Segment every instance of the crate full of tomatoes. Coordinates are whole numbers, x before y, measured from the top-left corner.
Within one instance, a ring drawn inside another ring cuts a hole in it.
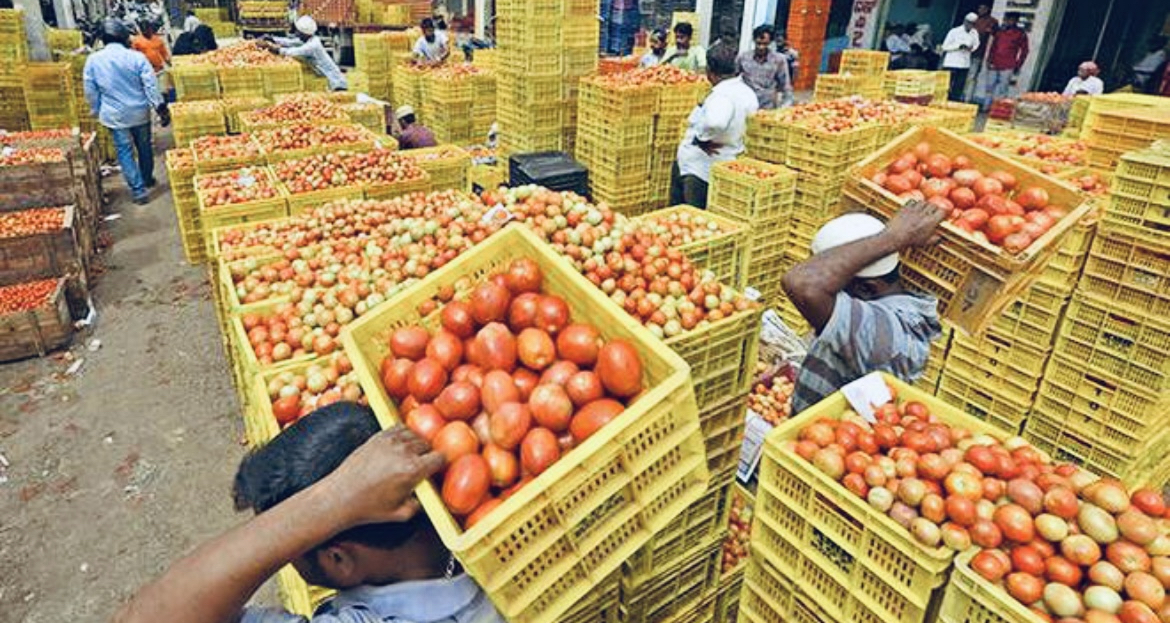
[[[941,243],[902,252],[903,275],[913,287],[938,298],[941,315],[969,333],[981,333],[1013,299],[1030,287],[1042,273],[1049,259],[1059,250],[1062,238],[1092,207],[1074,187],[1044,175],[945,130],[916,127],[857,164],[844,188],[846,198],[883,218],[889,218],[911,199],[924,200],[947,211],[949,215],[940,228]]]
[[[685,362],[596,288],[525,226],[512,224],[353,323],[341,337],[369,403],[384,425],[403,422],[449,458],[444,474],[419,486],[418,498],[443,540],[509,621],[545,623],[555,620],[706,491],[708,476],[704,446],[689,370]]]
[[[41,356],[68,343],[74,332],[68,304],[65,296],[66,280],[62,278],[51,278],[0,286],[0,361],[7,361],[34,356]]]

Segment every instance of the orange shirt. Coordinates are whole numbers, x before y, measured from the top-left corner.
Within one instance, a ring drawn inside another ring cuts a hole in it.
[[[142,36],[135,36],[132,41],[132,45],[133,49],[142,52],[156,71],[162,70],[167,60],[169,60],[169,54],[164,40],[160,35],[156,35],[148,39]]]

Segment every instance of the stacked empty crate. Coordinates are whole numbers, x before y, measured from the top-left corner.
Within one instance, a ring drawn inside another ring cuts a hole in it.
[[[71,64],[66,62],[58,63],[29,63],[23,68],[24,82],[24,96],[31,129],[52,129],[72,127],[78,125],[77,95],[75,91]]]
[[[842,51],[839,74],[821,74],[816,77],[814,97],[819,101],[854,95],[880,100],[883,96],[883,83],[889,61],[889,53],[878,51],[851,48]]]
[[[350,74],[351,81],[361,75],[366,80],[369,95],[386,101],[399,103],[395,96],[393,79],[395,64],[405,56],[409,55],[411,41],[402,33],[383,31],[375,33],[358,33],[354,35],[354,59],[356,71]]]
[[[564,149],[566,130],[572,128],[576,106],[576,82],[596,68],[598,0],[501,0],[497,5],[496,35],[499,46],[496,60],[497,86],[497,112],[500,134],[500,151],[502,155]]]
[[[828,0],[793,0],[790,6],[786,31],[787,44],[798,50],[804,59],[820,59],[823,50],[830,12],[831,4]],[[807,90],[813,87],[820,68],[818,62],[806,62],[800,64],[797,75],[793,77],[794,88],[798,90]]]
[[[1162,143],[1153,147],[1123,155],[1115,173],[1114,186],[1078,284],[1059,329],[1054,353],[1046,369],[1036,402],[1024,430],[1025,437],[1058,460],[1071,461],[1104,475],[1131,480],[1149,469],[1148,458],[1163,459],[1170,398],[1170,325],[1164,320],[1170,312],[1170,246],[1164,238],[1170,211],[1170,150]]]
[[[595,201],[603,201],[619,212],[631,216],[668,204],[670,173],[686,117],[708,89],[706,80],[668,65],[602,76],[594,76],[581,80],[575,151],[577,159],[589,169],[590,192]]]
[[[1148,147],[1155,139],[1170,138],[1170,109],[1164,98],[1129,94],[1125,99],[1106,99],[1114,96],[1095,96],[1090,104],[1081,138],[1087,146],[1087,157],[1089,166],[1099,169],[1112,170],[1117,166],[1123,153]]]
[[[28,129],[28,119],[27,108],[24,101],[24,89],[23,68],[28,60],[27,39],[25,33],[23,9],[0,9],[0,127],[12,130],[21,130]]]
[[[485,141],[495,112],[496,90],[496,78],[492,72],[467,64],[443,66],[426,74],[423,79],[427,81],[427,123],[439,142],[467,145]]]

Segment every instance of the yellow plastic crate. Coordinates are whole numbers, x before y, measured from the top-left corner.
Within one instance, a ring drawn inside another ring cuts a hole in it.
[[[266,365],[261,364],[250,344],[247,333],[243,325],[242,312],[225,309],[221,307],[220,311],[223,315],[228,340],[232,348],[230,360],[233,370],[234,380],[242,405],[251,406],[253,402],[255,378],[263,372],[283,370],[311,362],[317,356],[309,354]],[[271,315],[282,302],[256,303],[248,307],[247,312],[263,317]],[[269,427],[256,429],[261,432]],[[222,297],[223,293],[216,295]]]
[[[931,342],[930,352],[926,366],[920,378],[912,384],[917,388],[932,395],[938,395],[939,382],[943,373],[943,368],[953,335],[953,329],[944,324],[942,336]]]
[[[636,589],[660,579],[665,575],[664,570],[680,567],[701,553],[709,553],[714,543],[719,542],[720,548],[728,528],[725,516],[733,483],[728,479],[724,484],[712,487],[698,500],[689,506],[674,520],[634,554],[623,565],[622,580],[625,591],[636,595],[642,592]]]
[[[697,404],[701,410],[725,401],[730,397],[746,392],[750,387],[754,377],[753,364],[756,360],[762,307],[737,312],[723,319],[700,326],[665,340],[665,344],[686,361],[691,369]]]
[[[781,119],[778,113],[771,113],[767,111],[763,111],[749,118],[745,135],[746,156],[782,166],[785,162],[787,153],[788,135],[791,124]]]
[[[284,608],[292,613],[306,617],[311,617],[317,606],[333,595],[334,591],[320,587],[308,585],[294,568],[290,565],[286,565],[279,570],[276,576],[278,595]]]
[[[954,552],[946,547],[925,548],[905,529],[783,446],[788,441],[795,440],[802,428],[821,417],[837,419],[852,409],[839,391],[772,430],[764,440],[752,533],[752,545],[781,575],[814,600],[834,621],[880,621],[922,623],[935,592],[945,581]],[[973,431],[1003,437],[993,426],[968,416],[953,407],[884,373],[881,377],[895,388],[900,401],[922,401],[939,420]]]
[[[646,224],[660,223],[669,226],[673,219],[682,216],[704,219],[713,225],[719,232],[705,239],[673,247],[684,254],[697,269],[711,271],[719,282],[738,288],[742,287],[742,282],[745,276],[750,227],[745,223],[685,205],[679,205],[652,212],[637,218],[638,222]]]
[[[1099,441],[1093,432],[1086,432],[1085,428],[1069,422],[1058,410],[1054,411],[1058,415],[1050,415],[1052,402],[1045,399],[1046,388],[1042,386],[1041,393],[1026,422],[1022,436],[1038,449],[1045,452],[1057,461],[1075,464],[1099,475],[1127,482],[1136,482],[1149,474],[1147,463],[1152,456],[1165,456],[1165,446],[1170,440],[1167,433],[1162,433],[1142,444],[1133,446],[1123,451],[1114,450]]]
[[[1022,253],[1011,255],[1000,247],[976,240],[946,222],[941,227],[941,242],[930,247],[914,249],[902,255],[903,276],[912,288],[935,296],[939,301],[940,315],[971,334],[979,334],[992,324],[1005,307],[1036,282],[1050,258],[1058,252],[1064,236],[1086,217],[1094,206],[1071,186],[1046,176],[945,130],[923,127],[915,127],[864,160],[853,169],[843,191],[854,209],[859,207],[888,220],[901,206],[903,201],[869,179],[897,155],[921,141],[928,141],[938,153],[964,154],[971,158],[975,167],[984,170],[1002,169],[1016,176],[1022,186],[1039,186],[1048,192],[1053,204],[1065,207],[1070,213]]]
[[[471,154],[457,145],[440,145],[433,147],[410,150],[407,154],[415,160],[416,164],[430,176],[430,189],[441,190],[450,188],[464,190],[469,189],[469,172],[472,161]]]
[[[793,583],[776,569],[773,561],[768,560],[760,553],[753,551],[746,571],[736,620],[748,623],[826,623],[832,620],[819,608],[815,600],[802,592]],[[871,620],[866,617],[852,620]]]
[[[1031,396],[1026,402],[1019,402],[1012,393],[1006,393],[995,389],[966,374],[962,365],[952,365],[948,368],[944,366],[938,379],[937,388],[932,392],[940,399],[962,410],[969,415],[989,423],[1005,433],[1014,435],[1019,433],[1032,408]]]
[[[306,193],[292,194],[285,189],[288,205],[288,212],[290,216],[297,216],[332,201],[352,199],[359,200],[365,197],[364,189],[360,186],[346,186],[342,187],[324,189]]]
[[[683,613],[689,613],[697,606],[702,605],[707,594],[717,579],[722,550],[721,543],[716,542],[705,546],[687,558],[669,567],[660,568],[650,581],[636,586],[629,585],[630,575],[623,575],[621,609],[621,620],[625,623],[659,623],[667,621],[675,622],[674,616]]]
[[[591,590],[588,595],[582,598],[567,612],[559,618],[557,623],[620,623],[620,572],[616,572]]]
[[[884,74],[889,64],[890,54],[887,52],[863,49],[851,48],[842,51],[840,59],[840,72],[866,76],[880,76]]]
[[[1010,303],[988,329],[988,334],[1028,345],[1036,349],[1045,350],[1051,349],[1066,301],[1065,295],[1042,282],[1038,282],[1014,301]]]
[[[431,189],[431,180],[429,174],[423,170],[421,176],[410,180],[404,180],[389,184],[384,184],[373,186],[363,186],[365,199],[378,200],[388,199],[416,192],[424,192]]]
[[[790,215],[795,195],[797,176],[795,172],[783,166],[749,158],[741,158],[734,161],[712,164],[708,202],[708,209],[713,213],[752,223],[762,220],[786,217]],[[771,177],[764,179],[736,170],[737,163],[773,173]]]
[[[788,132],[785,165],[800,172],[824,175],[824,179],[842,179],[847,169],[873,152],[878,146],[879,126],[875,125],[861,126],[842,132],[830,132],[794,125]]]
[[[1078,289],[1109,301],[1115,306],[1143,316],[1170,317],[1170,245],[1155,237],[1143,235],[1133,230],[1122,230],[1106,219],[1100,226],[1086,259]]]
[[[278,193],[277,197],[272,198],[214,207],[206,208],[203,196],[197,192],[200,218],[207,232],[220,227],[236,225],[288,216],[288,209],[285,195]],[[279,190],[279,186],[271,172],[265,167],[254,167],[255,174],[267,177],[271,185]],[[195,183],[198,190],[200,176],[196,176]]]
[[[271,97],[281,94],[302,92],[304,86],[302,69],[297,61],[293,60],[288,63],[273,64],[264,66],[261,73],[264,95]],[[230,89],[225,84],[221,77],[221,88],[225,90]],[[255,95],[255,88],[253,84],[250,95]]]
[[[584,78],[580,81],[578,106],[581,112],[591,111],[603,118],[607,118],[612,122],[649,117],[655,114],[658,106],[660,86],[643,86],[620,88],[607,85],[601,77],[595,78]]]
[[[1110,301],[1099,299],[1088,293],[1078,293],[1069,303],[1056,345],[1056,352],[1082,364],[1152,391],[1170,390],[1170,323],[1156,316],[1128,313],[1113,307]]]
[[[179,101],[198,100],[214,100],[220,97],[218,75],[215,67],[208,65],[176,65],[169,70],[169,75],[176,89],[176,96]]]
[[[998,585],[991,583],[971,570],[970,561],[980,549],[976,547],[970,551],[958,556],[938,614],[938,623],[1041,623],[1041,619],[1032,613],[1027,606],[1019,602]]]
[[[397,411],[382,387],[377,369],[388,350],[386,333],[409,322],[435,326],[439,313],[421,319],[416,312],[420,302],[433,300],[439,290],[468,277],[479,278],[515,259],[525,257],[536,260],[545,273],[545,290],[567,299],[576,318],[593,323],[607,339],[621,337],[632,341],[642,356],[648,389],[622,414],[464,532],[443,505],[432,483],[424,482],[416,493],[443,541],[511,622],[553,622],[704,492],[708,478],[703,442],[689,372],[684,362],[584,278],[522,224],[512,224],[353,323],[341,338],[371,405],[384,426],[398,421]]]
[[[1084,362],[1067,358],[1061,352],[1052,356],[1040,388],[1040,395],[1035,404],[1035,409],[1048,415],[1052,420],[1096,445],[1120,454],[1130,453],[1160,432],[1170,420],[1170,392],[1161,392],[1132,384],[1102,370],[1086,366]]]
[[[209,149],[210,139],[202,144],[199,139],[192,141],[191,146],[194,153],[196,170],[200,174],[207,174],[238,169],[249,166],[264,165],[264,159],[260,147],[252,141],[250,136],[246,134],[239,134],[216,140],[215,142],[223,141],[232,143],[239,151],[245,152],[235,156],[218,157]]]

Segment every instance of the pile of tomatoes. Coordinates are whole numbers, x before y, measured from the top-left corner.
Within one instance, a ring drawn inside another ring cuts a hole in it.
[[[953,225],[977,239],[999,246],[1012,255],[1020,253],[1067,215],[1066,208],[1050,204],[1049,194],[1043,187],[1035,186],[1020,188],[1014,174],[1000,170],[984,172],[974,168],[971,159],[964,155],[951,156],[934,152],[929,142],[921,142],[911,150],[900,155],[884,169],[874,174],[871,180],[902,200],[917,199],[936,205],[950,214],[949,220]]]
[[[0,212],[0,238],[15,238],[57,231],[64,227],[65,209],[60,207],[49,207],[45,208],[34,208],[11,212]]]
[[[625,71],[603,74],[590,80],[610,88],[634,88],[652,85],[667,85],[692,84],[707,80],[704,76],[669,65],[662,64],[651,67],[641,67]]]
[[[176,147],[167,150],[166,155],[167,168],[170,170],[193,173],[195,166],[195,160],[194,151],[190,148],[184,148]]]
[[[930,108],[891,101],[881,101],[852,96],[768,111],[761,111],[757,114],[781,123],[791,123],[811,129],[828,132],[844,132],[875,124],[898,125],[929,117],[935,113]]]
[[[1170,587],[1170,537],[1162,518],[1170,518],[1160,491],[1140,490],[1130,496],[1119,482],[1102,479],[1071,464],[1052,464],[1048,457],[1017,437],[999,440],[940,422],[923,403],[910,401],[878,407],[872,426],[850,411],[840,419],[822,418],[804,427],[786,447],[905,528],[922,545],[933,548],[942,545],[961,553],[973,546],[981,548],[970,563],[975,572],[1004,589],[1045,621],[1096,623],[1160,623],[1170,614],[1164,591]]]
[[[50,129],[30,130],[11,132],[0,132],[0,144],[18,144],[29,141],[50,140],[67,139],[75,137],[73,129],[60,128],[62,129]]]
[[[317,409],[339,401],[366,403],[365,398],[351,363],[345,353],[339,351],[321,360],[315,361],[301,369],[279,373],[268,382],[267,391],[273,414],[277,422],[282,428]]]
[[[351,186],[374,186],[419,179],[425,174],[412,157],[391,150],[376,149],[368,152],[357,152],[343,151],[327,154],[317,154],[303,158],[277,163],[272,167],[278,179],[288,187],[290,193],[297,194],[332,188]]]
[[[447,508],[469,528],[514,492],[554,464],[560,457],[618,416],[644,390],[643,363],[635,347],[625,340],[604,340],[596,327],[573,319],[568,304],[558,296],[543,292],[543,272],[535,260],[517,259],[473,288],[463,299],[448,291],[451,298],[439,311],[440,325],[433,333],[420,326],[400,327],[389,334],[389,353],[381,363],[380,376],[388,395],[395,401],[404,423],[449,461],[441,480],[441,496]]]
[[[725,574],[739,567],[748,557],[750,550],[750,535],[753,518],[753,504],[737,486],[730,493],[731,497],[729,513],[729,530],[722,547],[721,573]]]
[[[313,94],[293,94],[273,105],[240,115],[252,123],[267,124],[310,123],[324,121],[336,121],[340,123],[345,123],[349,121],[348,117],[337,104],[324,97]]]
[[[249,134],[219,136],[213,135],[203,136],[192,141],[191,146],[197,160],[202,162],[232,158],[249,158],[258,159],[261,154],[259,146],[254,142]]]
[[[988,539],[970,562],[973,571],[991,582],[1000,584],[1013,598],[1030,607],[1037,616],[1047,621],[1098,623],[1159,623],[1170,619],[1170,604],[1165,593],[1170,587],[1170,541],[1164,521],[1167,511],[1161,492],[1148,489],[1136,490],[1131,496],[1118,481],[1100,479],[1086,472],[1059,469],[1055,472],[1042,474],[1025,484],[1015,484],[1015,496],[1009,483],[1009,502],[996,509],[996,516],[1008,520],[1011,530],[1002,530],[1002,538]]]
[[[1095,172],[1091,172],[1075,177],[1068,180],[1081,191],[1094,196],[1099,196],[1107,194],[1110,188],[1108,179]]]
[[[724,165],[725,169],[734,172],[750,176],[762,180],[772,179],[776,177],[780,174],[775,168],[769,167],[756,166],[749,160],[743,158],[731,161]]]
[[[16,149],[7,149],[0,151],[0,166],[17,166],[33,164],[56,163],[64,162],[66,154],[64,150],[57,148],[18,148]]]
[[[289,150],[299,150],[322,145],[346,145],[370,141],[372,137],[364,127],[355,125],[318,125],[298,124],[254,132],[253,136],[257,144],[267,153]]]
[[[728,233],[729,230],[703,212],[679,211],[657,216],[648,216],[640,220],[639,224],[652,235],[656,236],[669,248],[701,242]]]
[[[200,54],[193,59],[193,63],[223,67],[238,67],[284,65],[296,61],[284,56],[273,54],[255,40],[249,40]]]
[[[4,286],[0,286],[0,314],[6,314],[28,311],[42,306],[48,301],[48,297],[57,289],[57,279],[46,279]]]
[[[748,408],[774,426],[778,425],[790,417],[792,407],[791,400],[794,389],[794,382],[782,374],[775,374],[768,383],[760,382],[755,384],[751,393],[748,397]]]
[[[1081,141],[1055,137],[1043,134],[1023,132],[1012,132],[999,134],[973,134],[968,137],[971,141],[1012,156],[1019,156],[1041,160],[1055,164],[1080,166],[1086,164],[1087,146]]]
[[[275,198],[280,194],[266,168],[246,167],[241,169],[198,177],[196,181],[196,190],[202,201],[202,205],[209,208]]]
[[[1050,104],[1063,104],[1071,101],[1071,97],[1065,96],[1058,92],[1029,92],[1022,94],[1019,98],[1020,101],[1041,103]]]

